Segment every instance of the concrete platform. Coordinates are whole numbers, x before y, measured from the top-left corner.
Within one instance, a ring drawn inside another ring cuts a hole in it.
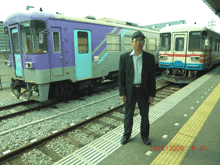
[[[55,163],[56,164],[88,164],[111,165],[129,165],[168,164],[195,165],[193,164],[206,165],[216,165],[220,164],[220,111],[220,67],[217,68],[191,83],[187,86],[150,108],[150,112],[149,116],[150,120],[150,136],[151,146],[148,146],[143,143],[139,133],[140,133],[140,115],[134,118],[133,132],[130,141],[125,145],[121,145],[120,142],[123,132],[123,124],[112,131],[70,155]],[[164,148],[164,151],[160,148]]]

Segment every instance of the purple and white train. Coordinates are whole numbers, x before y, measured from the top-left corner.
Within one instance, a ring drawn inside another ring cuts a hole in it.
[[[8,17],[4,23],[4,32],[9,34],[11,52],[6,63],[10,69],[11,84],[12,90],[17,97],[23,94],[29,99],[40,101],[45,101],[54,96],[64,96],[74,93],[76,88],[96,86],[106,78],[113,79],[118,72],[119,62],[119,56],[123,53],[132,50],[131,37],[134,32],[138,30],[142,31],[146,38],[144,50],[154,55],[158,64],[158,55],[156,52],[159,40],[159,32],[123,24],[109,22],[109,18],[100,20],[83,18],[74,18],[59,14],[52,14],[41,12],[26,12],[24,13],[16,13]]]

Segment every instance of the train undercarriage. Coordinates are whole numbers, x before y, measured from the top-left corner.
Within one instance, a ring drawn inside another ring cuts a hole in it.
[[[186,70],[180,69],[176,69],[172,68],[174,69],[166,69],[164,73],[162,73],[163,79],[164,79],[171,82],[182,84],[186,84],[190,83],[195,80],[197,76],[200,72],[201,71]]]
[[[26,82],[22,80],[16,79],[11,79],[11,89],[13,93],[18,99],[22,96],[23,99],[28,101],[30,100],[34,100],[41,101],[41,102],[49,100],[53,98],[66,97],[71,97],[69,96],[77,97],[80,93],[80,91],[84,91],[91,92],[102,84],[104,80],[117,80],[118,76],[118,72],[110,72],[106,77],[102,77],[80,81],[74,82],[74,83],[70,80],[59,81],[46,84],[37,84]]]

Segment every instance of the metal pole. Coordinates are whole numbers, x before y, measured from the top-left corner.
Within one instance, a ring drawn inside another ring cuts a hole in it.
[[[0,77],[0,81],[1,89],[2,91],[2,87],[1,78],[1,74]]]

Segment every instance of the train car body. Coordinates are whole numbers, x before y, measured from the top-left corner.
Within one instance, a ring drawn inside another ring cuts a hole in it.
[[[146,43],[143,49],[154,55],[157,62],[158,56],[154,53],[157,49],[159,38],[159,32],[136,27],[107,22],[105,21],[82,18],[74,18],[58,14],[52,14],[41,12],[27,12],[25,13],[17,13],[8,17],[4,24],[4,31],[9,34],[11,53],[6,63],[10,68],[10,74],[12,83],[12,89],[17,91],[19,96],[24,93],[27,93],[28,100],[33,99],[39,101],[47,101],[49,95],[65,95],[74,92],[74,88],[78,88],[81,86],[92,86],[101,82],[104,77],[109,78],[113,78],[118,71],[119,63],[119,56],[123,53],[132,50],[131,39],[132,34],[138,30],[142,31],[146,37]]]
[[[220,62],[220,34],[215,32],[207,27],[203,27],[196,25],[190,26],[185,24],[183,25],[176,25],[168,27],[161,29],[160,34],[159,62],[159,68],[163,68],[167,70],[163,73],[164,79],[174,82],[179,83],[189,83],[194,80],[197,73],[207,69]]]

